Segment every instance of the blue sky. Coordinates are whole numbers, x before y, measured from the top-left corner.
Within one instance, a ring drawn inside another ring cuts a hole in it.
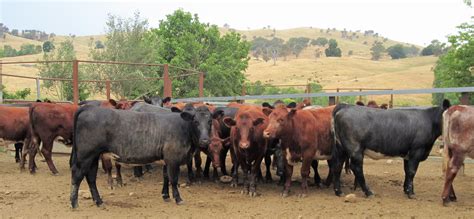
[[[455,33],[457,24],[470,20],[474,9],[467,7],[462,0],[312,0],[293,0],[289,1],[275,0],[249,0],[231,1],[204,0],[200,1],[182,0],[175,1],[165,0],[139,0],[135,1],[125,0],[107,0],[103,1],[81,0],[60,1],[44,0],[0,0],[0,21],[12,29],[37,29],[64,35],[72,34],[79,35],[91,35],[104,33],[104,26],[108,13],[127,17],[132,16],[134,12],[139,11],[144,18],[148,19],[151,27],[156,27],[161,19],[175,10],[181,8],[192,13],[197,13],[203,22],[207,22],[221,26],[226,23],[235,29],[260,28],[269,25],[278,29],[309,26],[325,28],[333,28],[353,30],[365,30],[372,29],[381,34],[392,39],[421,45],[425,45],[433,39],[439,39],[445,41],[446,35]]]

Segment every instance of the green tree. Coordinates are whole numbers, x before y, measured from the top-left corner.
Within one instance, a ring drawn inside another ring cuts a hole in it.
[[[385,52],[385,47],[384,47],[382,42],[376,41],[375,41],[370,50],[371,50],[372,60],[379,60],[381,57],[383,52]]]
[[[0,89],[2,90],[3,94],[3,98],[6,99],[24,99],[31,94],[31,89],[29,88],[27,88],[10,93],[11,92],[7,91],[5,86],[1,86]]]
[[[51,52],[54,48],[54,44],[50,41],[46,41],[45,43],[44,41],[42,48],[43,46],[43,51],[46,52]]]
[[[339,48],[338,47],[337,41],[334,39],[330,39],[329,42],[329,47],[326,49],[325,50],[326,57],[341,57],[342,53],[341,49]]]
[[[43,77],[72,79],[72,62],[67,62],[65,63],[45,63],[38,65],[39,71],[40,76]],[[48,53],[43,53],[43,60],[46,61],[59,60],[70,61],[76,59],[73,42],[70,38],[65,41],[60,43],[58,48]],[[73,101],[73,88],[72,81],[53,81],[47,80],[42,83],[44,87],[51,90],[56,93],[60,100],[66,100]],[[88,98],[90,94],[88,91],[88,85],[85,83],[79,83],[79,96],[80,100],[84,100]],[[84,74],[79,70],[79,79],[84,79]]]
[[[299,54],[307,47],[310,40],[309,38],[304,37],[300,37],[294,38],[290,38],[287,43],[295,57],[298,58]]]
[[[430,45],[429,45],[423,49],[421,53],[423,57],[424,56],[431,56],[429,55],[439,56],[447,51],[446,44],[441,42],[437,40],[432,40],[434,41],[431,41]]]
[[[177,10],[172,14],[166,16],[166,19],[160,21],[159,28],[152,30],[149,38],[149,43],[154,49],[154,53],[155,62],[162,63],[168,63],[174,66],[196,69],[206,73],[204,88],[205,95],[223,96],[240,94],[245,78],[243,72],[248,66],[250,44],[242,40],[240,34],[232,31],[222,36],[221,35],[217,26],[205,23],[201,23],[197,14],[193,15],[182,10]],[[173,95],[178,97],[197,96],[198,94],[197,78],[189,77],[178,77],[173,80]]]
[[[405,51],[404,46],[400,44],[396,44],[396,45],[391,46],[388,48],[387,49],[388,54],[393,58],[391,59],[401,59],[406,58],[406,54]]]
[[[105,47],[102,42],[103,41],[98,40],[96,41],[95,42],[95,49],[101,49],[105,48]]]
[[[324,47],[328,42],[328,39],[324,37],[319,37],[316,39],[311,40],[311,45],[316,46],[320,46]]]
[[[0,58],[1,58],[5,57],[4,50],[0,48]]]
[[[148,44],[147,40],[148,30],[148,21],[141,18],[138,12],[132,18],[124,18],[112,15],[109,15],[106,25],[106,35],[105,48],[101,49],[96,49],[102,42],[90,40],[90,51],[89,55],[93,60],[102,61],[132,62],[137,63],[153,63],[152,54],[152,45]],[[160,77],[159,72],[162,71],[160,67],[140,66],[132,65],[110,65],[95,64],[87,66],[89,72],[95,72],[93,77],[100,80],[124,80],[116,83],[111,87],[111,93],[115,96],[122,98],[134,99],[141,96],[145,93],[160,91],[162,88],[162,82],[152,80],[148,81],[142,80],[125,80],[122,79],[148,77]],[[101,84],[95,87],[97,91],[105,91],[105,84]]]
[[[10,45],[4,45],[4,56],[7,57],[13,57],[17,56],[17,50],[12,48]]]
[[[473,77],[474,69],[473,70],[474,62],[474,25],[470,23],[462,23],[458,28],[458,34],[450,36],[448,39],[450,47],[446,54],[440,56],[436,64],[434,71],[435,75],[435,79],[433,83],[433,87],[466,87],[474,85],[474,75]],[[459,103],[459,94],[450,93],[448,94],[433,94],[433,104],[440,104],[444,98],[448,98],[454,104]]]

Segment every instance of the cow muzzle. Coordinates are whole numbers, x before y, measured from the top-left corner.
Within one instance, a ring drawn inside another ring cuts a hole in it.
[[[245,149],[249,148],[250,144],[246,142],[245,143],[241,142],[242,143],[239,143],[240,148]]]
[[[203,140],[199,140],[201,141],[199,142],[201,147],[206,147],[210,144],[210,140],[208,139],[201,139]]]
[[[270,132],[265,130],[263,133],[263,137],[266,138],[270,138],[271,137]]]

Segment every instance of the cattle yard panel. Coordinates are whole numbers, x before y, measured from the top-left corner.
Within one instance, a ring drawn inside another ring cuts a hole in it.
[[[4,85],[2,80],[3,76],[35,80],[36,91],[37,95],[36,98],[41,100],[40,89],[40,81],[71,81],[73,86],[73,103],[79,103],[79,83],[96,83],[105,84],[106,96],[107,100],[111,98],[111,90],[115,83],[119,83],[132,82],[141,83],[160,80],[163,80],[163,96],[173,97],[172,80],[179,77],[187,77],[195,75],[199,75],[199,91],[198,95],[203,98],[204,92],[204,87],[205,73],[196,70],[177,67],[166,64],[144,63],[120,62],[98,61],[81,60],[63,61],[17,61],[5,62],[0,59],[0,86]],[[79,71],[81,63],[88,64],[115,65],[142,66],[154,66],[162,69],[162,77],[142,77],[126,78],[99,80],[83,80],[79,79]],[[42,63],[72,63],[71,78],[57,78],[35,77],[3,73],[3,65],[28,64],[39,64]],[[185,71],[184,74],[170,76],[170,69],[178,69],[175,71]],[[3,93],[0,89],[0,103],[3,103]]]

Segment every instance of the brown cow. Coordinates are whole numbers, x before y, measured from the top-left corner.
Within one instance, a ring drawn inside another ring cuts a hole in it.
[[[231,127],[231,140],[236,163],[241,166],[244,174],[244,188],[242,191],[243,194],[248,194],[252,197],[257,196],[256,187],[256,177],[260,169],[260,165],[265,155],[267,148],[267,140],[263,136],[263,131],[268,124],[266,115],[262,112],[260,107],[247,107],[243,108],[240,108],[235,117],[235,120],[229,117],[225,117],[223,120],[226,126]],[[234,168],[232,174],[233,177],[232,184],[236,186],[237,180],[237,172],[238,166],[234,164]]]
[[[446,170],[445,182],[442,194],[443,205],[447,205],[451,201],[456,201],[456,197],[452,183],[458,171],[463,164],[466,155],[471,158],[474,158],[474,135],[471,134],[474,130],[474,107],[459,105],[461,106],[454,106],[448,109],[443,115],[443,131],[444,147],[443,151],[444,163]]]
[[[307,189],[308,185],[307,181],[310,171],[310,165],[314,164],[313,160],[327,160],[331,158],[331,152],[334,142],[331,132],[331,116],[334,106],[329,107],[309,110],[301,110],[293,109],[289,110],[280,106],[272,111],[264,110],[265,114],[269,114],[269,124],[264,133],[265,138],[280,138],[281,142],[286,170],[286,180],[282,197],[288,196],[289,189],[291,185],[291,179],[293,171],[293,167],[296,162],[302,161],[301,173],[302,179],[302,192],[299,197],[305,197],[307,193]],[[331,178],[329,174],[327,182],[328,184]],[[315,181],[318,180],[315,173]]]
[[[28,107],[20,107],[0,106],[0,138],[10,141],[25,141],[24,144],[28,144],[29,139],[29,131],[28,133],[29,125],[29,118]],[[20,154],[19,156],[20,150],[15,146],[15,158],[16,162],[20,162]]]

